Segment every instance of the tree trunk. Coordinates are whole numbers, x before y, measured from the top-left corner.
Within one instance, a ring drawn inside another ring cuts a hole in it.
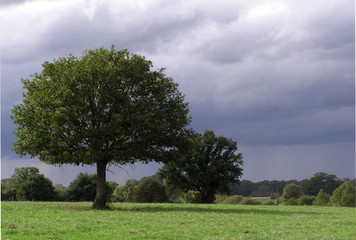
[[[97,180],[96,195],[92,208],[95,209],[107,209],[108,207],[106,203],[107,203],[106,178],[106,167],[107,163],[106,162],[98,161],[97,164]]]

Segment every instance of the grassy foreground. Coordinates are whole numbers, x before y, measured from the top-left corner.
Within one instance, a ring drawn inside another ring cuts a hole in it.
[[[140,239],[356,239],[356,215],[355,208],[350,208],[298,206],[253,206],[231,205],[204,205],[182,204],[145,204],[115,203],[111,205],[112,210],[102,211],[90,210],[91,203],[31,202],[1,202],[1,239]]]

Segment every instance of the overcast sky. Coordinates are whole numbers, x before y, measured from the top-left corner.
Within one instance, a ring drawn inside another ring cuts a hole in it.
[[[157,0],[142,1],[120,0],[95,0],[89,1],[57,0],[47,1],[1,0],[0,4],[1,58],[1,178],[10,177],[15,167],[35,166],[55,183],[67,185],[81,172],[95,173],[94,167],[75,167],[71,166],[55,167],[42,163],[38,159],[21,158],[11,151],[12,143],[17,139],[13,133],[15,127],[10,118],[12,106],[22,102],[22,90],[21,78],[28,78],[32,74],[40,71],[43,62],[66,56],[70,53],[79,56],[84,50],[115,45],[117,49],[127,49],[131,52],[143,55],[152,60],[155,68],[166,67],[166,74],[177,82],[190,105],[192,120],[191,127],[200,132],[211,128],[217,135],[224,135],[238,142],[239,151],[244,154],[244,178],[256,181],[267,179],[299,179],[310,178],[315,172],[325,172],[342,177],[355,177],[355,0],[257,0],[253,1],[233,0],[192,1],[180,0],[173,1]],[[158,164],[125,166],[125,170],[112,167],[107,179],[123,184],[126,178],[138,178],[154,174],[158,168]]]

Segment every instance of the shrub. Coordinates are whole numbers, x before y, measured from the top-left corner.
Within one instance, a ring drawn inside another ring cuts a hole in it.
[[[295,198],[292,198],[288,199],[285,201],[281,203],[284,205],[299,205],[299,204],[298,200],[294,199]]]
[[[158,203],[167,202],[168,200],[165,187],[160,182],[155,179],[151,178],[145,178],[136,185],[133,190],[133,199],[135,202],[146,203]]]
[[[315,196],[305,195],[304,195],[300,197],[299,200],[300,205],[313,205],[313,201],[315,200]]]
[[[323,189],[320,189],[319,193],[318,194],[313,202],[313,205],[320,206],[325,206],[327,205],[329,201],[329,197],[325,194]]]
[[[241,200],[239,204],[244,205],[261,205],[261,202],[255,200],[251,198],[243,198],[242,201]]]
[[[302,192],[300,187],[298,185],[291,183],[293,184],[289,184],[284,187],[282,197],[286,200],[293,198],[293,199],[297,199],[301,196]]]
[[[62,201],[60,202],[68,201],[69,199],[69,195],[66,189],[62,189],[56,188],[54,190],[56,194],[56,201]]]
[[[263,205],[275,205],[276,203],[271,199],[269,199],[269,200],[263,203]]]
[[[200,203],[201,201],[201,196],[199,192],[198,191],[190,190],[187,192],[182,194],[181,199],[182,202],[185,203]]]
[[[232,195],[234,196],[230,196],[225,199],[222,203],[223,204],[239,204],[244,198],[243,196],[239,195]]]
[[[215,199],[214,203],[217,204],[222,204],[225,199],[229,197],[228,195],[221,195],[217,194],[216,196],[215,194]]]
[[[333,192],[332,201],[331,199],[332,204],[336,206],[340,206],[355,207],[355,185],[350,182],[345,182],[337,189]]]
[[[279,192],[275,192],[271,194],[271,199],[277,199],[281,196]]]
[[[132,202],[133,200],[133,191],[134,187],[138,184],[138,181],[135,179],[128,179],[127,181],[126,179],[125,185],[119,186],[114,190],[113,197],[114,201],[123,202]]]

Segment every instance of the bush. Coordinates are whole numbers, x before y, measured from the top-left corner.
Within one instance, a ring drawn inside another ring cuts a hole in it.
[[[215,194],[215,199],[214,203],[217,204],[222,204],[225,199],[229,197],[228,195],[223,195],[217,194],[216,196]]]
[[[182,194],[181,199],[182,202],[185,203],[200,203],[201,201],[201,196],[199,192],[198,191],[190,190],[187,192]]]
[[[275,205],[276,203],[271,199],[269,199],[269,200],[263,203],[263,205]]]
[[[313,205],[313,201],[315,200],[315,196],[305,195],[304,195],[300,197],[299,200],[300,205]]]
[[[251,198],[243,198],[242,201],[241,200],[239,204],[244,205],[261,205],[261,202],[255,200]]]
[[[235,205],[240,203],[244,198],[243,196],[239,195],[232,195],[234,196],[230,196],[225,199],[222,203],[223,204],[235,204]]]
[[[279,192],[274,192],[273,194],[272,192],[271,199],[277,199],[281,196]]]
[[[292,198],[288,199],[286,201],[282,202],[282,205],[299,205],[299,204],[298,200],[294,199],[295,198]]]
[[[70,184],[68,187],[69,200],[72,201],[94,201],[96,193],[97,178],[95,174],[90,175],[87,173],[80,173]]]
[[[325,206],[327,205],[329,201],[329,197],[324,193],[323,189],[320,189],[319,193],[318,194],[313,202],[313,205],[320,206]]]
[[[289,184],[284,187],[282,197],[283,198],[286,200],[291,199],[297,199],[301,196],[302,192],[300,187],[298,185],[291,183],[293,184]]]
[[[26,180],[21,183],[18,190],[17,191],[17,199],[23,201],[51,201],[56,200],[56,194],[53,186],[52,181],[45,177],[41,174],[37,174],[35,175],[30,175]]]
[[[337,189],[333,192],[332,201],[331,199],[332,204],[336,206],[340,206],[355,207],[355,185],[350,182],[345,182]]]
[[[146,203],[158,203],[167,202],[168,200],[165,187],[160,182],[155,179],[151,178],[145,178],[136,185],[133,190],[133,199],[135,202]]]
[[[138,184],[138,181],[134,179],[127,179],[125,185],[124,185],[116,187],[115,192],[114,190],[113,197],[114,201],[123,202],[132,202],[133,200],[133,191],[134,187]]]
[[[68,201],[69,199],[69,195],[66,189],[55,188],[54,190],[56,194],[56,200],[58,201],[65,202],[63,201]]]

